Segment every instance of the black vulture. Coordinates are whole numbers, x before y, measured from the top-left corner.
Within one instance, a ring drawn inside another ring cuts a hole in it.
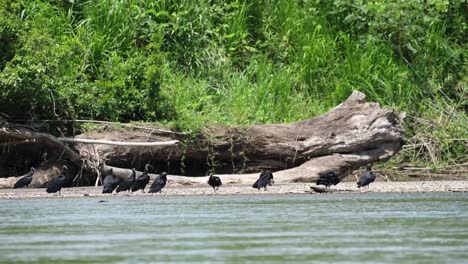
[[[135,181],[136,173],[135,168],[132,168],[132,172],[130,176],[125,180],[121,181],[116,190],[117,193],[121,191],[130,191]]]
[[[68,170],[68,168],[65,164],[64,166],[63,164],[61,174],[53,179],[49,184],[46,190],[47,193],[56,193],[58,190],[59,194],[60,196],[61,194],[61,189],[65,183],[66,179],[65,173],[66,174]]]
[[[216,192],[222,184],[221,179],[219,177],[215,176],[214,177],[211,173],[208,181],[208,183],[212,188],[213,186],[214,191]]]
[[[154,168],[151,165],[147,164],[146,164],[143,172],[135,181],[131,189],[132,192],[134,192],[141,189],[144,194],[144,189],[148,183],[150,179],[148,172]]]
[[[31,183],[32,179],[35,169],[34,167],[31,167],[30,171],[24,175],[20,177],[23,177],[20,179],[15,183],[13,188],[17,188],[28,187],[29,184]]]
[[[271,171],[269,170],[264,170],[260,175],[258,180],[254,183],[252,187],[255,188],[257,188],[259,190],[262,188],[264,188],[265,192],[267,189],[267,185],[271,185],[270,186],[274,183],[273,175]]]
[[[156,193],[161,192],[162,188],[164,188],[166,184],[167,180],[167,173],[165,172],[163,172],[158,176],[156,178],[150,187],[149,193]]]
[[[335,172],[328,170],[323,173],[319,173],[319,179],[316,181],[316,185],[325,185],[327,189],[328,188],[332,185],[335,185],[339,183],[340,181],[340,180],[336,174]]]
[[[357,186],[358,188],[363,187],[368,185],[375,180],[376,176],[373,172],[372,169],[372,165],[367,165],[366,170],[360,178],[358,182],[357,181]]]
[[[122,180],[119,178],[114,176],[113,174],[113,170],[111,169],[110,168],[109,174],[105,176],[105,177],[103,181],[103,189],[102,193],[111,193],[115,190]]]

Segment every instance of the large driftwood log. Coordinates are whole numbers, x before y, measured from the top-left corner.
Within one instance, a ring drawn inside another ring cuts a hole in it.
[[[288,124],[258,125],[239,128],[223,127],[212,127],[204,129],[201,134],[195,137],[178,136],[166,137],[133,131],[129,134],[116,130],[105,133],[82,135],[86,137],[118,138],[122,141],[133,140],[180,140],[182,144],[153,149],[149,148],[140,149],[118,146],[97,146],[97,152],[111,166],[127,168],[135,167],[141,169],[146,162],[155,165],[159,171],[166,170],[171,174],[206,175],[210,170],[220,174],[245,173],[257,173],[263,169],[274,170],[276,179],[283,181],[292,181],[299,179],[311,181],[315,180],[319,172],[332,169],[343,178],[356,169],[366,164],[387,160],[399,151],[404,142],[404,131],[401,126],[402,119],[394,110],[381,108],[378,103],[365,103],[365,94],[355,91],[347,100],[322,116]]]
[[[275,181],[284,182],[300,180],[314,181],[319,173],[328,170],[334,170],[342,179],[354,170],[366,164],[387,160],[399,151],[404,142],[404,131],[401,126],[402,119],[394,110],[381,108],[378,103],[365,103],[365,94],[355,91],[347,100],[322,116],[288,124],[277,124],[240,127],[208,127],[196,135],[190,135],[178,133],[157,133],[151,130],[134,128],[111,128],[107,127],[81,135],[74,140],[65,140],[72,143],[82,141],[89,142],[89,138],[97,142],[117,141],[124,142],[161,142],[178,140],[181,144],[156,144],[152,146],[140,146],[132,143],[112,145],[96,144],[92,154],[88,148],[77,145],[78,153],[58,139],[48,134],[30,131],[0,131],[0,138],[12,140],[19,144],[38,140],[52,148],[59,149],[60,155],[79,166],[92,155],[98,156],[98,161],[104,161],[114,168],[119,177],[126,177],[133,166],[140,171],[146,163],[150,163],[160,171],[166,171],[170,174],[180,174],[192,176],[205,176],[210,171],[220,174],[231,174],[235,173],[243,175],[223,175],[224,179],[234,183],[238,178],[254,179],[263,168],[275,171]],[[205,178],[198,178],[202,183]]]

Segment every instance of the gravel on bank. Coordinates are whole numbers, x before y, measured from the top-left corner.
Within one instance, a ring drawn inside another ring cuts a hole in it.
[[[215,194],[211,187],[206,184],[199,184],[183,185],[176,183],[166,185],[161,193],[156,194],[144,193],[140,191],[133,193],[126,192],[117,194],[101,194],[102,187],[85,187],[63,188],[61,192],[63,195],[45,193],[45,188],[0,189],[0,199],[22,199],[45,198],[87,197],[108,197],[131,196],[173,196],[196,195],[223,195],[256,194],[260,195],[271,194],[301,194],[308,193],[320,195],[328,195],[326,194],[317,194],[309,187],[316,185],[311,183],[284,183],[276,184],[268,187],[267,191],[254,189],[251,185],[241,184],[224,184]],[[377,193],[390,193],[433,192],[468,192],[468,181],[463,180],[461,181],[423,181],[401,182],[374,182],[368,187],[357,189],[355,182],[346,182],[330,187],[335,193],[366,193],[370,192]]]

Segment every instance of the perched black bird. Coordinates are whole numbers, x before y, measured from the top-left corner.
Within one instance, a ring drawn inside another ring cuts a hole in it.
[[[64,184],[65,184],[66,178],[65,174],[67,173],[68,169],[69,168],[65,165],[63,165],[62,168],[61,174],[53,179],[49,184],[46,190],[47,193],[56,193],[58,190],[59,194],[60,195],[61,195],[60,191]]]
[[[23,175],[21,179],[20,179],[15,183],[13,188],[17,188],[28,187],[29,184],[31,183],[32,179],[35,169],[34,167],[31,167],[30,171],[24,175]]]
[[[130,191],[135,181],[136,173],[135,169],[133,167],[131,175],[125,180],[121,181],[116,190],[117,193],[121,191]]]
[[[113,170],[111,168],[107,177],[106,175],[103,181],[103,189],[102,193],[111,193],[115,190],[122,180],[119,178],[114,176],[113,174]]]
[[[357,186],[358,188],[363,187],[368,185],[375,180],[376,176],[373,172],[372,169],[372,165],[367,165],[366,170],[360,178],[358,182],[357,181]]]
[[[167,173],[165,172],[163,172],[158,176],[156,178],[150,187],[149,193],[156,193],[161,192],[161,190],[165,187],[167,180]]]
[[[264,188],[265,192],[267,189],[267,185],[271,185],[270,186],[274,183],[273,175],[271,171],[269,170],[264,170],[260,175],[258,180],[254,183],[252,187],[255,188],[257,188],[259,190],[262,188]]]
[[[211,173],[208,181],[208,183],[212,188],[213,186],[214,191],[216,192],[222,184],[221,179],[219,177],[215,176],[214,177]]]
[[[319,174],[319,178],[316,183],[316,185],[325,185],[327,189],[328,188],[332,185],[335,185],[339,183],[340,181],[340,180],[336,174],[335,172],[329,170]]]
[[[147,164],[146,164],[143,172],[140,176],[136,178],[136,180],[133,185],[131,189],[132,192],[134,192],[141,189],[144,194],[144,189],[148,183],[150,179],[148,172],[154,168],[151,165]]]

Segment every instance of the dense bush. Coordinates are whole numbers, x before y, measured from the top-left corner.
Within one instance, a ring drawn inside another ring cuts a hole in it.
[[[237,125],[294,121],[323,113],[343,100],[355,89],[365,92],[371,100],[408,112],[407,126],[410,136],[419,135],[423,124],[434,123],[430,135],[440,142],[440,160],[456,160],[466,155],[466,140],[451,140],[455,138],[466,139],[467,108],[466,29],[467,4],[463,1],[432,0],[418,1],[279,0],[225,1],[151,1],[145,0],[31,1],[3,0],[0,4],[0,113],[10,121],[54,119],[95,119],[124,122],[133,121],[147,121],[171,124],[182,130],[195,130],[209,123],[233,124]],[[444,123],[433,121],[446,118]]]

